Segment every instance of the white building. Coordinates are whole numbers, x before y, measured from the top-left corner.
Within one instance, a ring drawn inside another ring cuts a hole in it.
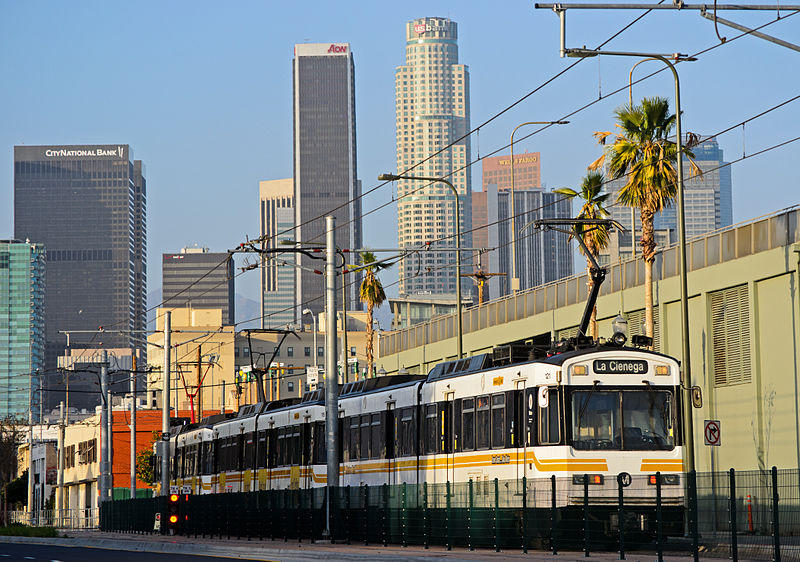
[[[421,165],[409,171],[410,175],[444,178],[451,182],[459,193],[462,237],[461,247],[471,246],[471,182],[468,164],[471,158],[469,136],[449,148],[443,149],[470,131],[469,69],[458,61],[457,24],[447,18],[425,17],[408,22],[405,29],[405,63],[396,69],[396,165],[398,175],[424,161]],[[455,200],[451,190],[445,183],[401,180],[397,184],[398,208],[398,247],[424,247],[425,243],[442,239],[441,246],[455,247]],[[453,268],[446,265],[455,263],[455,253],[425,251],[419,258],[403,260],[400,272],[399,293],[410,295],[421,292],[440,293],[455,293],[456,276]],[[462,280],[464,288],[468,292],[469,282]],[[470,256],[462,255],[465,264]]]

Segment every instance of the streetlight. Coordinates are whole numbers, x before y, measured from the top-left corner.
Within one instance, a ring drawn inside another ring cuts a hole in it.
[[[565,53],[567,57],[582,58],[603,55],[644,58],[651,60],[659,60],[668,66],[673,75],[675,86],[676,108],[676,122],[678,214],[679,221],[680,287],[682,336],[682,363],[684,375],[683,387],[691,393],[691,370],[689,340],[687,282],[685,218],[684,209],[684,189],[683,176],[681,114],[679,77],[673,64],[669,59],[680,62],[691,62],[697,59],[678,53],[667,55],[649,53],[614,51],[604,51],[584,49],[567,49]],[[692,400],[684,400],[684,410],[686,433],[686,471],[694,470],[695,466],[694,451],[694,441],[692,417]]]
[[[378,176],[378,181],[394,181],[402,179],[409,180],[437,182],[446,184],[452,191],[454,195],[456,208],[455,217],[456,239],[456,287],[457,309],[457,359],[463,358],[463,346],[462,311],[461,282],[460,225],[460,204],[458,192],[453,184],[444,178],[427,177],[400,175],[385,173]]]
[[[520,288],[520,284],[516,268],[516,224],[514,196],[514,136],[517,130],[522,127],[528,125],[543,125],[568,124],[570,121],[529,121],[520,124],[514,128],[511,134],[511,140],[510,144],[511,156],[510,166],[511,178],[510,201],[511,229],[511,289],[512,293],[516,293]]]
[[[313,351],[312,356],[314,359],[314,364],[315,370],[318,366],[318,362],[317,349],[318,351],[317,343],[317,339],[316,316],[311,309],[306,308],[302,312],[303,315],[311,315],[312,319],[313,333]]]

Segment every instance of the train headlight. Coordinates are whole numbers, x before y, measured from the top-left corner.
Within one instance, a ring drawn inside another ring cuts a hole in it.
[[[583,364],[578,364],[580,365],[573,365],[572,370],[572,374],[575,375],[588,375],[588,369],[587,365]]]
[[[601,474],[594,474],[582,475],[574,474],[572,477],[572,481],[573,485],[584,485],[584,478],[588,476],[588,485],[602,485],[604,482],[604,476]]]
[[[627,339],[626,335],[622,332],[615,332],[612,337],[611,340],[613,344],[620,347],[624,346]]]
[[[677,474],[661,474],[660,477],[662,485],[680,485],[680,479]],[[658,475],[654,474],[651,474],[648,479],[648,485],[656,485],[658,480]]]
[[[658,376],[668,376],[669,374],[669,366],[665,365],[656,365],[655,368],[655,374]]]

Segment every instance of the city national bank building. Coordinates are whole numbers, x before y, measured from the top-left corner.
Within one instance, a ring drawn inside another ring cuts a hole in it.
[[[50,373],[54,372],[67,344],[63,331],[109,329],[108,333],[75,336],[71,346],[76,347],[91,341],[92,347],[121,348],[137,347],[136,340],[143,338],[146,286],[146,185],[142,161],[133,159],[129,145],[14,146],[14,237],[44,245],[46,253],[45,322],[45,369]],[[57,392],[50,392],[45,400],[49,407],[55,407],[60,399]],[[58,376],[51,376],[48,387],[53,388],[62,382]]]

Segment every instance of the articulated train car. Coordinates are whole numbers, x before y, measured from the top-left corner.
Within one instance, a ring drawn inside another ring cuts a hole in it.
[[[369,379],[343,385],[338,399],[340,486],[418,483],[517,481],[555,477],[569,490],[559,495],[560,507],[582,504],[584,475],[588,474],[593,504],[606,506],[611,517],[617,496],[617,474],[644,476],[651,485],[660,471],[664,506],[679,511],[683,501],[679,365],[674,358],[637,348],[592,343],[548,356],[513,363],[510,352],[480,355],[436,365],[426,376],[400,375]],[[171,484],[189,486],[197,494],[326,486],[326,465],[324,392],[321,388],[296,399],[244,406],[235,417],[217,416],[183,428],[171,439]],[[653,506],[656,486],[633,486],[625,499],[630,506]],[[550,507],[550,497],[531,497],[530,507]]]

